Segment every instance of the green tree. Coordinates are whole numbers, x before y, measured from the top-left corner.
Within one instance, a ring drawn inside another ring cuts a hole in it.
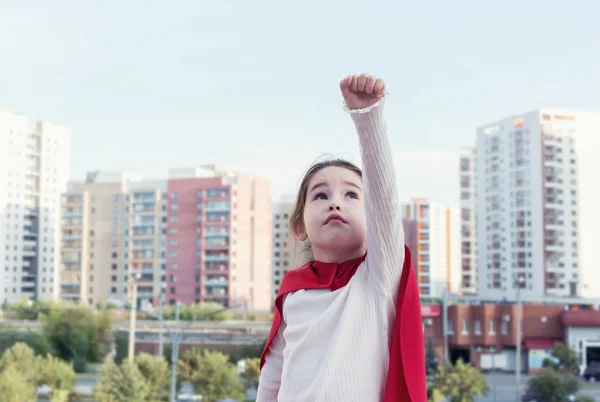
[[[55,351],[57,356],[66,361],[73,362],[75,370],[80,373],[85,371],[87,362],[99,362],[109,353],[112,343],[111,322],[107,312],[96,312],[85,306],[79,306],[71,304],[54,305],[41,315],[44,326],[44,332]]]
[[[130,363],[126,361],[121,366],[117,366],[114,362],[109,362],[103,364],[100,375],[100,379],[93,392],[94,399],[100,402],[150,402],[155,400],[150,399],[151,393],[151,387],[135,364]]]
[[[76,375],[71,364],[52,356],[49,356],[40,362],[41,374],[40,384],[45,384],[51,388],[51,402],[59,402],[68,400],[68,397],[73,390],[76,379]]]
[[[187,351],[179,362],[179,380],[182,382],[188,382],[192,384],[196,393],[200,394],[205,402],[213,402],[219,399],[226,398],[243,399],[243,384],[237,373],[236,367],[228,361],[227,355],[219,352],[213,352],[194,348]]]
[[[3,402],[34,402],[37,398],[37,391],[35,386],[29,382],[27,376],[14,368],[10,368],[0,372],[0,393]]]
[[[167,400],[170,386],[170,372],[168,363],[164,358],[160,358],[144,353],[136,356],[135,363],[138,369],[148,383],[150,387],[151,398],[157,400]]]
[[[567,345],[562,343],[557,343],[554,347],[552,351],[551,356],[556,360],[550,359],[544,359],[543,366],[545,367],[552,368],[556,370],[571,373],[576,373],[579,367],[580,362],[577,353]],[[554,361],[557,360],[558,362]]]
[[[16,400],[24,401],[28,400],[30,394],[36,395],[37,387],[44,385],[51,387],[51,402],[65,402],[73,389],[75,381],[75,374],[71,366],[65,362],[51,356],[44,358],[34,355],[33,350],[23,343],[18,343],[6,350],[0,358],[0,378],[9,378],[19,381],[19,386],[4,383],[0,385],[0,393],[3,401],[12,397],[5,397],[4,391],[9,395],[15,395]]]
[[[157,402],[167,400],[170,381],[169,369],[165,360],[157,358],[147,354],[140,354],[136,358],[133,364],[126,361],[119,366],[113,362],[108,362],[103,365],[101,371],[100,380],[97,386],[94,390],[94,398],[101,402]]]
[[[543,397],[549,402],[560,402],[565,401],[568,394],[574,394],[579,390],[580,385],[575,376],[569,373],[560,373],[550,367],[546,367],[536,374],[529,382],[529,389],[531,393],[538,394]]]
[[[17,343],[21,342],[33,349],[35,355],[44,356],[55,353],[52,346],[44,334],[36,332],[21,332],[11,329],[0,328],[0,355]]]
[[[260,374],[260,358],[249,358],[244,360],[245,368],[241,376],[244,383],[246,387],[257,387],[258,385]]]
[[[225,311],[220,311],[224,308],[221,304],[213,302],[207,302],[183,306],[180,312],[180,319],[184,321],[189,321],[195,319],[205,321],[220,321],[231,320],[234,316],[233,312],[227,310]],[[175,306],[165,306],[163,313],[164,320],[171,320],[175,319]],[[218,313],[214,312],[219,311]]]
[[[437,390],[446,397],[450,397],[453,402],[473,402],[475,396],[483,396],[487,395],[488,388],[486,382],[485,376],[476,368],[459,360],[456,365],[444,364],[440,366],[433,380],[433,390]]]
[[[0,359],[0,373],[11,370],[14,370],[20,373],[24,376],[26,382],[34,386],[38,384],[41,378],[40,362],[40,358],[35,356],[33,350],[23,343],[17,343],[3,353]]]
[[[597,400],[593,397],[588,395],[579,395],[578,397],[577,395],[575,402],[594,402]]]

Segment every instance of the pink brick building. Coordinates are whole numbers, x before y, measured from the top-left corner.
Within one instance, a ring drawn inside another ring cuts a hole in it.
[[[204,166],[199,168],[172,170],[169,175],[167,190],[166,285],[166,303],[180,302],[186,304],[208,301],[214,301],[230,306],[244,302],[250,311],[270,311],[272,280],[272,221],[270,183],[267,179],[255,178],[241,173],[228,171],[214,166]]]

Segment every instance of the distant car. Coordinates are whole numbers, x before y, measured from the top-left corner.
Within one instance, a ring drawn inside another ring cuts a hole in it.
[[[585,369],[583,373],[583,378],[588,381],[600,381],[600,362],[591,362]]]
[[[531,393],[528,389],[525,389],[521,397],[521,401],[524,402],[548,402],[548,399],[545,397]],[[565,402],[573,402],[576,400],[575,395],[571,394],[569,394],[564,401]]]

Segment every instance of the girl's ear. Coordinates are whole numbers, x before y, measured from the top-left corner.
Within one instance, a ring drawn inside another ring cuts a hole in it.
[[[305,228],[303,223],[299,222],[294,222],[292,225],[293,236],[294,235],[298,241],[303,241],[307,240],[307,236]]]

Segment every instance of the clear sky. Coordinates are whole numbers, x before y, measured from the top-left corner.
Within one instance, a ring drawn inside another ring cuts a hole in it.
[[[600,111],[600,2],[455,0],[422,2],[386,1],[177,0],[172,2],[152,0],[106,0],[93,2],[76,0],[0,0],[0,107],[15,109],[30,117],[70,125],[73,130],[72,178],[82,178],[88,169],[134,171],[150,178],[165,178],[168,168],[218,163],[272,178],[274,195],[295,191],[302,173],[318,156],[328,153],[359,159],[352,123],[342,110],[338,81],[349,73],[369,72],[385,78],[390,94],[386,107],[402,198],[426,196],[447,203],[458,203],[458,148],[474,143],[475,127],[504,117],[542,107],[559,107]]]

